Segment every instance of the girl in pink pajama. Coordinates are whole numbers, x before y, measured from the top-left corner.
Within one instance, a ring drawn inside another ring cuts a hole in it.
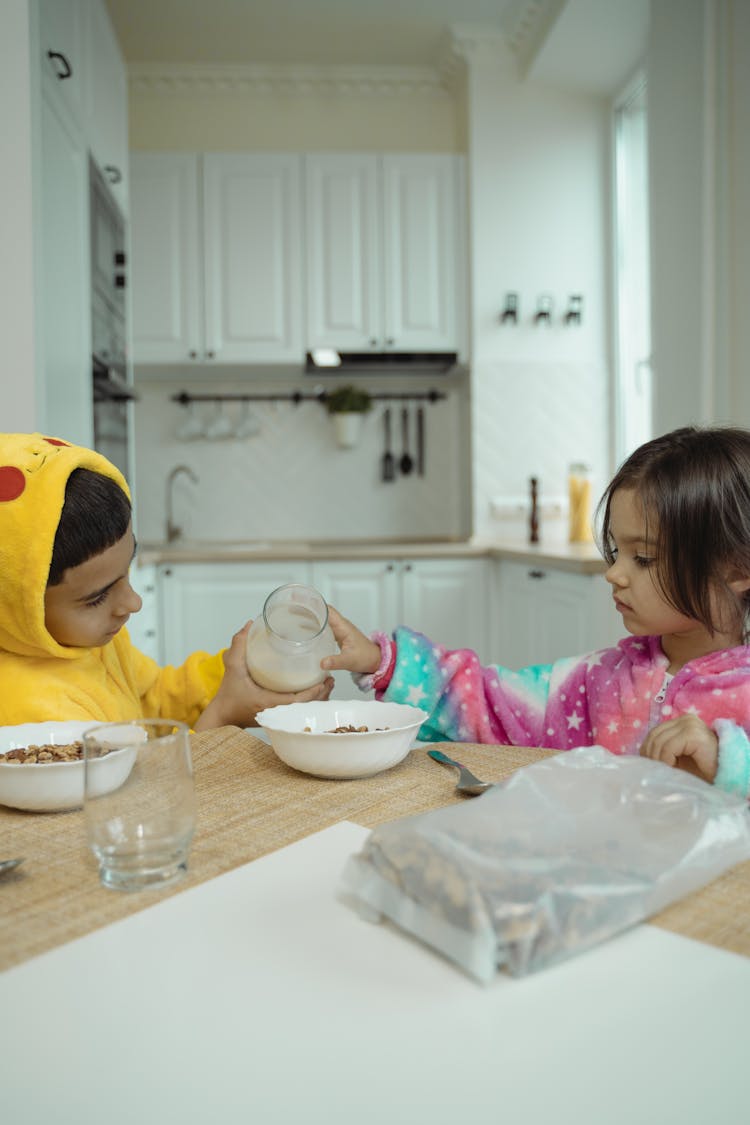
[[[332,608],[329,620],[341,652],[322,661],[323,668],[350,670],[363,691],[374,687],[378,698],[416,704],[430,713],[419,734],[424,741],[450,740],[537,746],[563,750],[597,743],[618,754],[639,754],[688,770],[725,789],[750,797],[750,648],[747,643],[750,590],[750,431],[727,427],[683,428],[643,444],[622,464],[600,502],[602,552],[609,566],[605,576],[629,636],[613,648],[515,671],[495,665],[484,668],[471,650],[450,651],[408,628],[398,627],[392,636],[377,632],[369,638]]]

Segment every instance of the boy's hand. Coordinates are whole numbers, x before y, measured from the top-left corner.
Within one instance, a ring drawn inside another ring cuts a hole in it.
[[[359,674],[372,674],[379,668],[381,657],[380,645],[372,641],[333,607],[329,605],[329,624],[340,649],[340,653],[321,659],[321,667],[327,670],[346,670]]]
[[[650,731],[639,750],[641,755],[687,771],[712,783],[718,770],[718,736],[696,715],[684,715],[660,724]]]
[[[208,705],[195,724],[194,730],[205,730],[227,725],[245,727],[257,725],[256,714],[266,708],[285,704],[327,699],[334,686],[334,677],[327,677],[325,681],[301,692],[293,693],[277,693],[261,687],[251,678],[245,658],[247,634],[252,622],[248,622],[245,627],[233,636],[230,647],[223,654],[225,673],[221,684],[214,698]]]

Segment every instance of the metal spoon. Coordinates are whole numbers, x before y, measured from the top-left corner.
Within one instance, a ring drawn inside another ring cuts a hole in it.
[[[475,796],[485,792],[495,783],[481,781],[472,774],[470,770],[459,762],[452,759],[438,750],[432,749],[427,751],[428,756],[443,764],[459,769],[459,778],[456,788],[456,792],[469,796]]]
[[[24,858],[17,858],[15,859],[0,861],[0,875],[13,869],[24,862]]]

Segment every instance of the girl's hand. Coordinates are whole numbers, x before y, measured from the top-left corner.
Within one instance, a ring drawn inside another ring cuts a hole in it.
[[[252,678],[248,670],[245,657],[247,634],[252,622],[248,622],[245,627],[233,636],[230,647],[223,654],[225,673],[220,687],[195,724],[194,730],[205,730],[227,725],[235,725],[240,727],[257,726],[256,714],[268,707],[297,702],[328,699],[334,685],[334,678],[329,676],[323,682],[303,691],[295,693],[277,693],[261,687]]]
[[[321,659],[321,668],[328,670],[345,670],[360,674],[372,674],[379,668],[381,657],[380,645],[372,641],[333,607],[329,606],[329,623],[335,639],[340,649],[340,653]]]
[[[713,782],[718,768],[718,736],[696,715],[684,715],[660,724],[650,731],[639,750],[641,755],[690,772],[708,782]]]

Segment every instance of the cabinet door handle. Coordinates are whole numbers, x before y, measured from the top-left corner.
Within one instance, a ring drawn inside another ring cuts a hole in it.
[[[386,346],[391,347],[393,347],[395,343],[395,339],[391,337],[390,337],[386,339]]]
[[[193,359],[197,358],[197,352],[196,350],[192,350],[187,354],[189,354],[189,358]]]
[[[388,563],[385,568],[387,573],[393,572],[395,568],[395,567],[394,563]]]
[[[411,572],[413,568],[411,563],[405,563],[403,567],[404,572]]]
[[[528,577],[534,579],[542,579],[546,577],[546,572],[540,570],[532,569],[528,571]]]
[[[168,577],[172,575],[172,571],[171,568],[168,568],[163,571],[164,576]]]
[[[110,183],[114,184],[118,184],[122,182],[122,172],[118,167],[110,164],[104,165],[104,170]]]
[[[47,57],[55,64],[59,62],[60,66],[55,65],[56,75],[59,80],[64,80],[72,77],[73,71],[69,61],[63,53],[50,50],[47,50]]]
[[[211,360],[215,358],[215,352],[211,350],[210,350],[206,352],[206,357]]]
[[[373,337],[369,339],[369,345],[372,349],[376,347],[378,342],[376,338]]]

